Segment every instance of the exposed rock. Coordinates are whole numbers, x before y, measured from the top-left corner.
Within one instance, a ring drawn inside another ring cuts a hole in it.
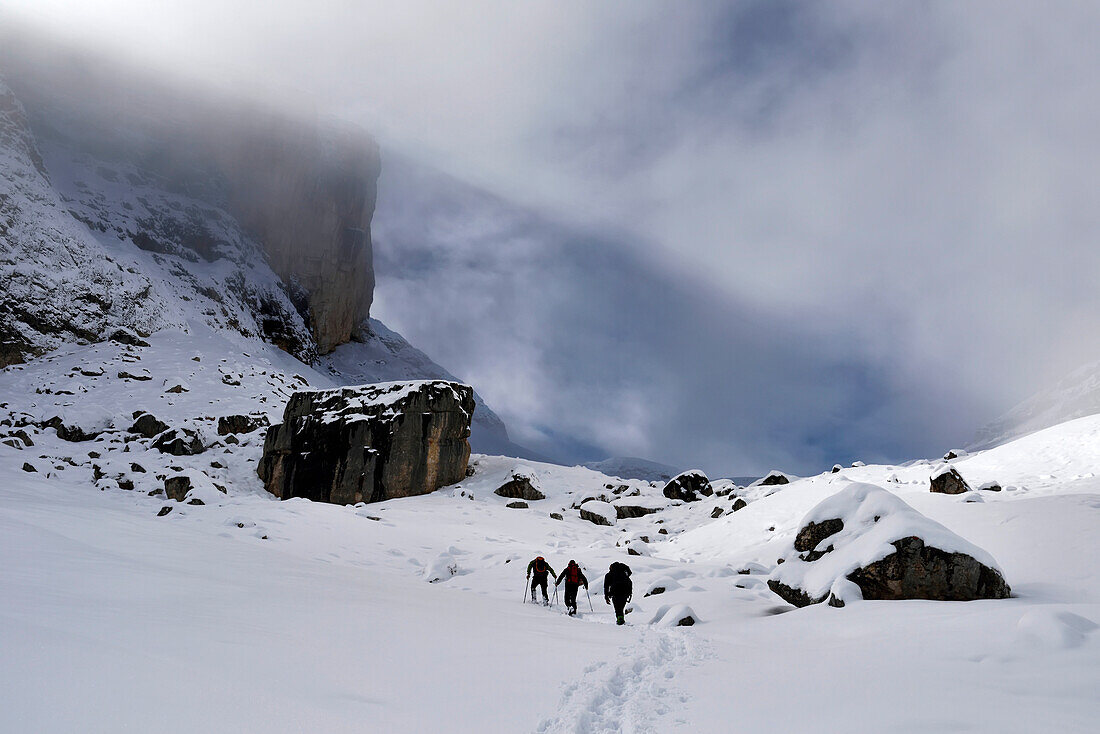
[[[598,525],[609,526],[614,525],[617,518],[617,514],[614,506],[609,503],[597,500],[591,500],[582,504],[579,510],[580,516],[583,519]]]
[[[20,439],[13,437],[7,437],[0,440],[0,445],[5,445],[17,449],[21,450],[24,448],[23,444]]]
[[[555,512],[552,512],[548,514],[552,518],[550,519],[560,520],[564,520],[563,514]]]
[[[267,433],[258,472],[268,491],[283,499],[298,497],[341,504],[372,502],[427,493],[464,479],[470,453],[469,438],[471,418],[475,407],[472,388],[462,384],[434,380],[295,392],[286,407],[283,423],[272,426]]]
[[[134,490],[135,486],[132,480],[126,478],[122,478],[117,480],[118,485],[120,489],[130,491]]]
[[[187,387],[181,384],[177,383],[164,390],[165,393],[180,394],[190,391]]]
[[[886,490],[867,484],[852,484],[813,508],[803,520],[795,542],[794,553],[772,572],[767,584],[777,594],[796,607],[827,601],[835,607],[860,599],[892,600],[903,599],[966,600],[1007,597],[1011,592],[994,560],[985,552],[926,517]]]
[[[143,436],[146,438],[152,438],[168,430],[170,426],[149,413],[142,413],[137,416],[135,421],[128,430],[131,433],[135,433]]]
[[[135,463],[131,463],[130,466],[131,471],[139,473],[146,473],[146,469],[139,464]]]
[[[218,417],[218,422],[217,431],[218,435],[239,434],[246,434],[254,431],[261,427],[269,424],[266,415],[253,416],[251,415],[231,415]]]
[[[711,519],[715,519],[722,516],[724,514],[724,510],[720,507],[715,507],[711,514]]]
[[[162,517],[170,513],[174,509],[170,506],[163,506],[157,514],[158,517]]]
[[[983,491],[987,491],[998,492],[1002,491],[1001,485],[996,481],[989,481],[982,484],[978,487],[978,490]]]
[[[965,450],[959,449],[949,450],[944,456],[942,460],[949,461],[969,455]]]
[[[769,474],[759,481],[759,485],[764,486],[783,485],[788,484],[790,480],[784,473],[772,470]]]
[[[636,518],[655,513],[661,511],[660,507],[636,504],[618,503],[614,504],[617,519],[623,519]]]
[[[200,506],[205,504],[204,501],[198,498],[193,498],[187,501],[187,505],[193,505]]]
[[[696,622],[695,618],[692,615],[688,614],[679,619],[676,623],[676,626],[693,626]]]
[[[945,465],[932,475],[930,481],[930,491],[934,493],[939,493],[953,495],[971,491],[969,486],[955,467],[951,466]]]
[[[58,415],[42,423],[42,428],[51,427],[55,428],[58,437],[64,440],[72,442],[79,442],[91,440],[102,434],[107,430],[107,426],[101,422],[94,425],[83,426],[65,420]]]
[[[167,498],[179,501],[183,501],[188,493],[193,487],[190,477],[186,475],[178,475],[169,477],[164,480],[164,491]]]
[[[158,435],[158,436],[150,446],[164,453],[176,456],[187,456],[201,453],[206,449],[197,431],[185,428],[175,428]]]
[[[20,429],[12,432],[12,436],[16,437],[22,440],[23,444],[27,447],[31,447],[35,445],[29,434],[24,430]]]
[[[707,496],[714,494],[707,476],[700,470],[689,470],[678,475],[668,482],[663,489],[664,496],[670,499],[688,502],[699,501],[700,495]]]
[[[542,500],[546,497],[537,487],[537,479],[528,475],[514,472],[511,479],[494,491],[496,495],[507,498],[534,501]]]
[[[530,506],[524,501],[515,501],[506,504],[506,508],[521,509],[525,509]]]
[[[650,596],[662,594],[666,592],[666,588],[663,586],[654,586],[648,591],[644,595],[645,598]]]
[[[731,508],[731,512],[735,512],[746,507],[748,503],[742,498],[737,498],[734,502]]]
[[[810,521],[803,526],[797,534],[794,543],[795,550],[801,552],[812,551],[823,540],[843,530],[845,524],[838,517],[817,522]]]
[[[839,464],[834,464],[834,465],[831,470],[831,473],[839,473],[844,468]]]
[[[124,370],[117,372],[117,377],[120,379],[139,381],[148,381],[152,380],[152,375],[147,373],[136,374]]]
[[[26,472],[37,472],[37,469],[33,465],[28,462],[24,462],[22,466],[22,470]]]

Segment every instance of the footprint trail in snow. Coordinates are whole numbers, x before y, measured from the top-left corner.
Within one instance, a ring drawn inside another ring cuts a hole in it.
[[[645,734],[669,729],[663,717],[681,709],[689,697],[673,683],[678,672],[704,658],[699,638],[683,632],[643,628],[635,641],[621,648],[619,658],[615,661],[598,663],[588,667],[580,679],[564,686],[557,715],[542,721],[536,731],[540,734],[602,734],[606,733]]]

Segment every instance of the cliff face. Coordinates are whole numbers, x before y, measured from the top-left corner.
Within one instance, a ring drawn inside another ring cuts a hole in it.
[[[325,140],[283,128],[267,134],[241,137],[238,149],[229,151],[224,173],[230,185],[229,206],[263,246],[272,269],[287,283],[292,283],[307,295],[306,319],[321,355],[348,341],[369,316],[375,283],[370,225],[375,205],[380,164],[377,145],[369,138],[348,136]]]
[[[166,88],[133,72],[73,60],[47,63],[40,52],[0,57],[0,71],[11,85],[3,88],[2,153],[17,160],[26,177],[5,183],[32,193],[41,212],[28,222],[28,202],[5,198],[3,205],[23,213],[8,217],[8,229],[21,229],[2,244],[10,276],[25,285],[28,313],[0,318],[4,344],[16,344],[5,363],[51,348],[54,341],[73,341],[68,325],[80,323],[76,341],[106,340],[118,325],[144,333],[168,326],[182,327],[191,315],[167,313],[161,301],[163,287],[149,287],[132,298],[108,298],[98,303],[101,318],[68,319],[63,313],[43,324],[33,311],[49,311],[66,289],[30,283],[53,263],[73,265],[64,281],[77,281],[90,270],[79,265],[91,252],[120,263],[116,269],[147,286],[159,279],[149,272],[157,268],[209,324],[260,336],[308,362],[350,340],[368,319],[375,289],[370,227],[380,169],[378,145],[366,134],[331,131],[254,105]],[[128,318],[125,310],[147,311],[161,311],[161,320]],[[135,264],[134,246],[154,262]],[[34,259],[44,261],[38,272],[21,266]],[[227,274],[223,261],[233,263],[238,272]]]

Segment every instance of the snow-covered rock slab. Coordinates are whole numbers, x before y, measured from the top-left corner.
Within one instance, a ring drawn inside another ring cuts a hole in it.
[[[989,554],[916,511],[897,496],[872,484],[854,483],[817,505],[803,519],[791,551],[770,577],[768,585],[775,593],[798,607],[829,600],[830,605],[843,606],[846,601],[862,599],[911,599],[966,600],[1009,597],[1011,591],[995,561]]]
[[[281,498],[299,497],[341,504],[368,502],[425,494],[464,478],[470,454],[469,438],[474,402],[472,387],[447,381],[415,381],[296,392],[287,405],[283,423],[269,428],[258,472],[267,490]]]

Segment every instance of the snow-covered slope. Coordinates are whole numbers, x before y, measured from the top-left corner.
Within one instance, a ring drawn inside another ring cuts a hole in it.
[[[718,479],[715,495],[693,503],[672,502],[661,495],[661,485],[520,459],[474,455],[472,477],[428,496],[342,508],[296,500],[278,502],[264,492],[253,469],[262,450],[262,431],[243,435],[236,444],[214,434],[215,416],[248,412],[277,418],[287,394],[301,383],[324,385],[332,378],[255,339],[204,327],[150,336],[149,348],[109,343],[63,348],[40,360],[0,370],[0,434],[27,433],[0,447],[0,731],[233,730],[643,732],[705,732],[809,729],[872,732],[959,730],[1086,732],[1100,714],[1100,572],[1095,563],[1100,547],[1100,417],[1082,418],[952,463],[973,486],[996,479],[1005,490],[948,497],[927,492],[935,462],[853,468],[778,485],[737,486]],[[976,602],[867,602],[792,610],[764,584],[808,509],[855,481],[876,485],[993,556],[1013,588],[1013,599]],[[576,558],[592,583],[592,612],[582,590],[580,619],[523,603],[526,561],[542,553],[557,571]],[[171,457],[124,430],[138,409],[199,430],[212,446],[196,456]],[[626,628],[616,628],[600,594],[600,578],[612,560],[632,566],[635,592]],[[199,507],[157,496],[172,468],[206,474],[228,492],[208,491]],[[658,511],[600,526],[582,519],[576,506],[591,498]],[[547,497],[515,510],[492,492],[516,472],[530,475]],[[33,424],[54,415],[104,434],[74,444]],[[689,628],[667,627],[688,613],[697,623]]]
[[[971,448],[975,450],[993,447],[1020,436],[1077,418],[1100,413],[1100,361],[1081,366],[1052,386],[1034,395],[1013,408],[1009,412],[982,428],[977,434]]]

